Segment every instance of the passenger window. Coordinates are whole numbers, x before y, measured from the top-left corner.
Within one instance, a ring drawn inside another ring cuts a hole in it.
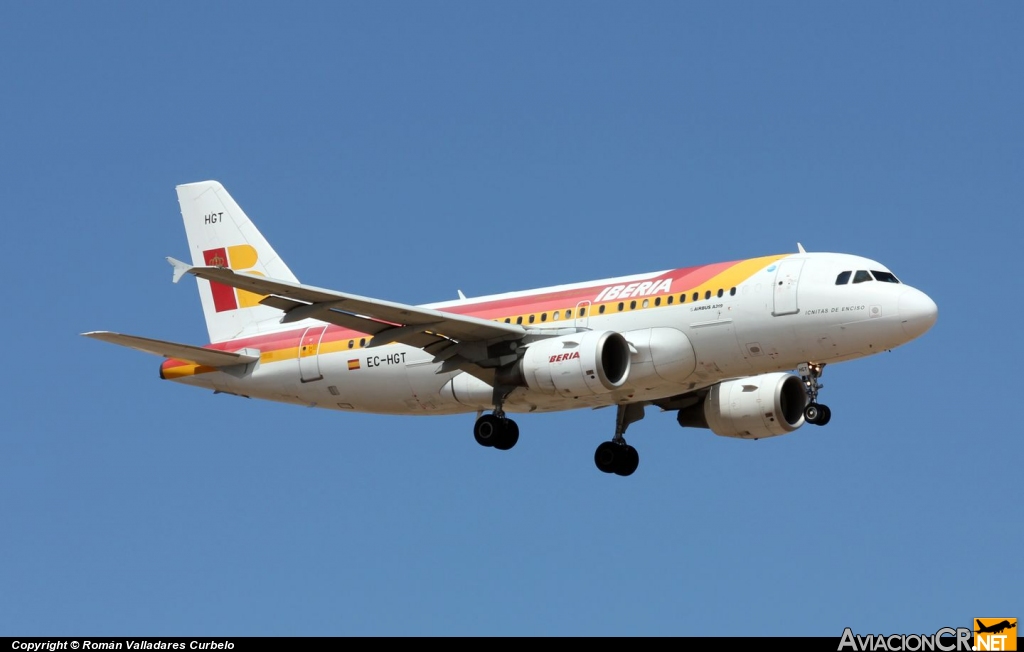
[[[699,300],[699,294],[698,292],[694,292],[692,296],[692,301],[694,301],[694,302]]]
[[[891,283],[895,283],[897,284],[901,282],[890,272],[878,271],[872,270],[871,273],[877,281]]]
[[[599,306],[599,314],[604,314],[605,310],[605,305],[603,304]]]
[[[711,296],[711,291],[709,290],[707,290],[705,294],[705,300],[709,300]]]
[[[674,297],[673,295],[669,295],[667,298],[667,304],[672,306]]]
[[[348,348],[351,349],[354,347],[354,340],[349,340],[348,343]]]
[[[720,288],[717,292],[717,296],[718,298],[722,298],[724,294],[724,290]]]
[[[654,304],[657,307],[661,305],[661,299],[660,297],[656,297]],[[646,306],[647,300],[645,300],[645,308]]]
[[[518,316],[516,319],[516,323],[517,325],[521,325],[523,322],[523,318],[522,316]]]
[[[850,279],[852,272],[850,271],[844,271],[837,276],[835,284],[838,285],[844,285],[848,283]]]
[[[586,308],[580,308],[579,311],[579,316],[581,317],[586,315]]]
[[[555,321],[559,320],[560,316],[560,311],[554,311],[552,317],[553,321]]]
[[[858,283],[872,281],[873,279],[870,274],[870,273],[864,270],[858,270],[854,276],[853,283]]]
[[[361,338],[359,344],[360,347],[364,347],[366,342],[365,338]]]
[[[546,322],[547,318],[547,313],[542,313],[541,316],[541,322]]]
[[[568,308],[565,312],[565,319],[570,319],[571,317],[571,310],[568,310]]]
[[[504,321],[504,323],[510,323],[510,318],[505,318]]]
[[[730,290],[730,296],[735,296],[737,291],[736,287],[732,287]]]
[[[535,320],[535,315],[531,314],[528,318],[528,322],[532,324]]]
[[[630,302],[630,310],[632,310],[636,308],[636,304],[637,305],[635,300],[634,300]]]
[[[622,312],[624,308],[624,304],[623,302],[619,302],[617,306],[618,311]]]

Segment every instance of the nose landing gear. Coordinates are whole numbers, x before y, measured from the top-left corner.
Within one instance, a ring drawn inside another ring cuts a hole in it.
[[[831,411],[829,407],[817,402],[818,393],[824,386],[817,381],[823,373],[824,363],[801,363],[797,369],[805,386],[809,401],[804,410],[804,418],[809,423],[820,426],[826,425],[831,420]]]

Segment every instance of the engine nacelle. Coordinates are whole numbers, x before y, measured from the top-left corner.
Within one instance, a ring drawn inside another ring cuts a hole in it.
[[[514,381],[504,380],[509,384],[521,384],[533,390],[567,396],[595,395],[607,393],[621,387],[627,380],[630,369],[630,351],[628,341],[620,334],[613,331],[586,331],[543,340],[530,344],[523,357],[515,366]]]
[[[771,373],[741,379],[722,382],[711,387],[703,403],[679,411],[678,417],[679,425],[710,428],[716,435],[752,439],[781,435],[793,432],[804,424],[803,412],[808,400],[803,382],[796,376],[786,373]]]

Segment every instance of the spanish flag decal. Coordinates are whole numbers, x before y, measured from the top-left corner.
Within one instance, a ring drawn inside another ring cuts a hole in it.
[[[360,363],[358,359],[352,359],[348,361],[348,370],[356,370],[360,369]]]

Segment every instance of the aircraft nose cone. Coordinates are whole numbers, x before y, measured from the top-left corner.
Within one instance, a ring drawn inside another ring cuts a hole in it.
[[[932,299],[922,292],[913,288],[909,288],[900,295],[898,303],[898,309],[904,332],[912,338],[918,337],[930,329],[936,323],[938,310],[937,306]]]

